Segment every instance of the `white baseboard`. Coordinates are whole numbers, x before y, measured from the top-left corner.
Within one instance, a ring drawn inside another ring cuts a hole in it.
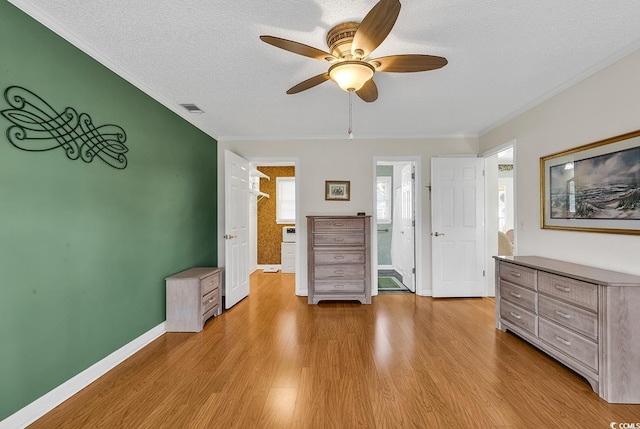
[[[259,264],[257,267],[257,269],[261,270],[273,268],[281,269],[281,264]]]
[[[26,427],[90,384],[166,332],[165,321],[120,348],[75,376],[0,422],[0,429],[21,429]]]

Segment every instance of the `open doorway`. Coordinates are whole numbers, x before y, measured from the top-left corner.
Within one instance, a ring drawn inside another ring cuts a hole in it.
[[[513,145],[497,153],[498,161],[498,233],[499,237],[498,244],[498,255],[503,256],[511,256],[514,254],[515,240],[515,209],[514,200],[515,192],[514,188],[513,161]]]
[[[510,256],[516,254],[517,249],[516,176],[516,146],[515,141],[511,141],[484,154],[485,164],[485,209],[486,253],[487,257],[486,264],[486,296],[495,296],[495,262],[492,256]]]
[[[260,270],[266,273],[278,273],[295,276],[298,266],[296,223],[297,206],[296,201],[295,170],[295,163],[288,161],[260,161],[252,160],[251,165],[251,174],[250,229],[249,255],[251,271]]]
[[[415,230],[415,176],[416,166],[414,161],[408,160],[399,161],[395,160],[378,160],[376,164],[376,212],[377,270],[377,287],[378,293],[416,293],[416,256],[415,245],[416,241]]]

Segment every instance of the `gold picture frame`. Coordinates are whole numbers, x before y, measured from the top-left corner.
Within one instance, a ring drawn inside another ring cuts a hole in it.
[[[541,228],[547,229],[589,232],[640,235],[640,130],[638,130],[574,148],[540,158]]]
[[[325,181],[325,200],[332,201],[350,201],[350,181]]]

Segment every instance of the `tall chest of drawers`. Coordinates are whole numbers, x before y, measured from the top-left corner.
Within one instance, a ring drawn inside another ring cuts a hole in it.
[[[586,378],[595,392],[606,401],[614,403],[640,403],[640,277],[601,269],[534,256],[517,256],[513,257],[496,257],[496,325],[498,329],[514,333]]]
[[[166,278],[166,331],[171,332],[198,332],[202,330],[206,321],[211,317],[220,315],[222,311],[221,274],[223,269],[210,267],[194,267]]]
[[[308,246],[308,304],[315,304],[324,300],[357,300],[364,304],[371,304],[371,270],[370,255],[371,227],[370,216],[307,216]]]

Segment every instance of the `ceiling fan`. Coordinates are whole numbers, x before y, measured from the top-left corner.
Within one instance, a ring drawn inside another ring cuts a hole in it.
[[[337,25],[328,32],[326,40],[330,53],[315,48],[301,43],[273,36],[260,36],[260,40],[277,47],[304,56],[331,63],[328,71],[308,79],[290,88],[286,94],[294,94],[311,88],[332,79],[345,91],[354,92],[365,102],[374,102],[378,97],[378,89],[372,78],[376,72],[395,72],[399,73],[429,71],[443,67],[448,63],[444,57],[416,54],[395,55],[370,59],[371,52],[377,48],[386,38],[395,24],[400,11],[401,5],[399,0],[380,0],[369,12],[361,22],[345,22]]]

